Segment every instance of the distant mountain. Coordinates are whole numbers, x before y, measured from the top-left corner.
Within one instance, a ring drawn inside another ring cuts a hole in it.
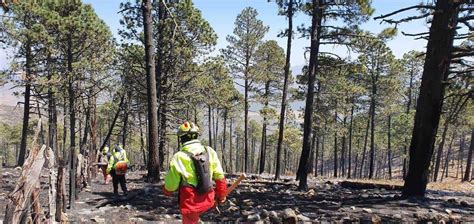
[[[12,125],[19,124],[22,122],[23,114],[23,108],[7,105],[0,105],[0,123],[5,123],[9,125]]]

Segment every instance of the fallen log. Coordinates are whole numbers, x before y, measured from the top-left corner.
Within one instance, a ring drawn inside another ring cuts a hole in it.
[[[388,184],[374,183],[368,183],[352,181],[341,181],[343,182],[339,182],[339,184],[341,187],[354,189],[383,189],[381,188],[388,190],[402,190],[403,186],[397,185]]]

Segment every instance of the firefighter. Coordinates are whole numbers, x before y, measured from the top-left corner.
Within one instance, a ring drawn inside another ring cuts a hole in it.
[[[177,135],[180,143],[180,151],[176,152],[170,162],[169,170],[165,178],[164,195],[171,196],[172,192],[178,191],[179,205],[184,224],[192,224],[199,223],[200,215],[214,206],[217,200],[219,204],[225,202],[226,181],[222,167],[216,152],[212,148],[202,145],[198,139],[199,129],[193,122],[185,122],[179,126]],[[216,187],[213,189],[212,181],[215,182]]]
[[[121,145],[117,145],[119,146],[116,146],[109,160],[107,170],[107,174],[111,173],[112,179],[114,192],[114,196],[118,196],[118,185],[120,184],[122,190],[124,195],[127,195],[126,179],[125,175],[128,168],[130,164],[126,154],[126,152]]]
[[[100,163],[102,164],[100,167],[103,173],[104,179],[104,184],[107,185],[109,180],[108,178],[109,176],[107,172],[108,163],[110,159],[111,155],[108,145],[107,147],[106,145],[102,151],[102,154],[100,159]]]

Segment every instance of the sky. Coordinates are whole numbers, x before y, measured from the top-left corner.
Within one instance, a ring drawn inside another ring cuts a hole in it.
[[[233,32],[235,17],[246,7],[254,7],[259,13],[258,17],[266,25],[270,27],[269,31],[265,37],[266,40],[277,40],[281,47],[286,48],[286,38],[280,38],[276,36],[287,27],[287,19],[283,16],[278,16],[278,9],[275,3],[264,0],[193,0],[195,6],[201,11],[203,16],[210,24],[214,29],[218,36],[218,43],[216,47],[216,51],[226,47],[227,43],[225,37]],[[97,13],[110,27],[112,31],[115,35],[120,27],[119,21],[120,15],[116,13],[119,9],[119,1],[113,0],[84,0],[85,3],[92,4]],[[396,57],[399,58],[405,53],[411,50],[423,50],[425,45],[424,41],[417,41],[410,37],[405,37],[400,34],[388,43]],[[404,7],[413,5],[417,1],[409,0],[373,0],[374,16],[388,13]],[[297,32],[296,37],[293,42],[291,62],[292,67],[300,67],[306,63],[304,56],[305,48],[309,46],[309,40],[304,38],[300,38]],[[429,30],[422,19],[421,21],[413,22],[399,26],[399,29],[408,33],[416,33]],[[361,27],[371,32],[376,33],[390,26],[371,19]],[[310,17],[300,13],[297,14],[294,23],[294,27],[303,24],[310,26]],[[345,48],[330,46],[324,46],[322,50],[340,54],[341,55],[347,55],[347,51]],[[410,13],[417,13],[414,10]],[[403,15],[409,15],[409,12]]]
[[[259,13],[258,17],[266,25],[270,27],[269,31],[264,38],[267,40],[276,40],[282,48],[286,49],[286,38],[280,38],[276,36],[287,26],[287,19],[283,16],[278,16],[278,9],[275,3],[267,0],[193,0],[195,6],[201,11],[203,16],[210,24],[214,29],[218,37],[218,42],[213,54],[217,54],[218,50],[227,47],[226,36],[232,34],[234,27],[234,22],[237,15],[246,7],[254,7]],[[122,15],[118,14],[120,1],[114,0],[83,0],[86,4],[91,4],[99,17],[105,21],[116,38],[120,39],[117,33],[121,27],[119,21]],[[400,34],[392,40],[388,42],[388,46],[390,47],[397,58],[401,58],[403,54],[411,50],[418,50],[423,51],[426,44],[423,40],[414,40],[413,37],[406,37]],[[297,32],[292,47],[291,64],[294,74],[299,74],[300,68],[306,64],[306,60],[304,56],[305,48],[309,46],[309,40],[304,38],[300,38]],[[374,16],[388,13],[398,9],[416,4],[417,1],[409,0],[373,0]],[[409,33],[416,33],[428,31],[425,21],[421,20],[398,26],[399,30]],[[377,33],[390,26],[371,19],[367,23],[363,24],[362,28],[373,33]],[[0,49],[0,69],[7,69],[9,63],[11,54],[8,50]],[[344,57],[350,56],[345,48],[333,46],[323,46],[321,51],[336,53]],[[309,27],[311,21],[309,16],[298,13],[294,20],[295,32],[297,26],[304,24]],[[401,15],[413,15],[416,11],[412,11]],[[0,87],[0,95],[4,94]]]

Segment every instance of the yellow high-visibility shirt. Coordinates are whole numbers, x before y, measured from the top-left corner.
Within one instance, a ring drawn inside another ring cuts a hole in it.
[[[181,180],[186,181],[188,184],[196,187],[198,183],[195,170],[193,161],[186,152],[196,155],[200,153],[205,151],[205,146],[202,145],[199,140],[193,140],[189,141],[182,145],[180,151],[174,154],[174,155],[170,162],[169,170],[165,178],[165,190],[172,192],[178,190]],[[219,160],[216,152],[210,147],[206,147],[208,151],[209,155],[209,162],[210,166],[211,180],[221,180],[225,177],[223,169]]]
[[[115,168],[116,163],[121,161],[125,161],[128,165],[129,163],[129,161],[126,154],[126,151],[122,149],[120,152],[113,152],[112,155],[109,160],[106,172],[109,173],[110,173],[112,169],[116,169]],[[117,161],[116,160],[117,158]]]

